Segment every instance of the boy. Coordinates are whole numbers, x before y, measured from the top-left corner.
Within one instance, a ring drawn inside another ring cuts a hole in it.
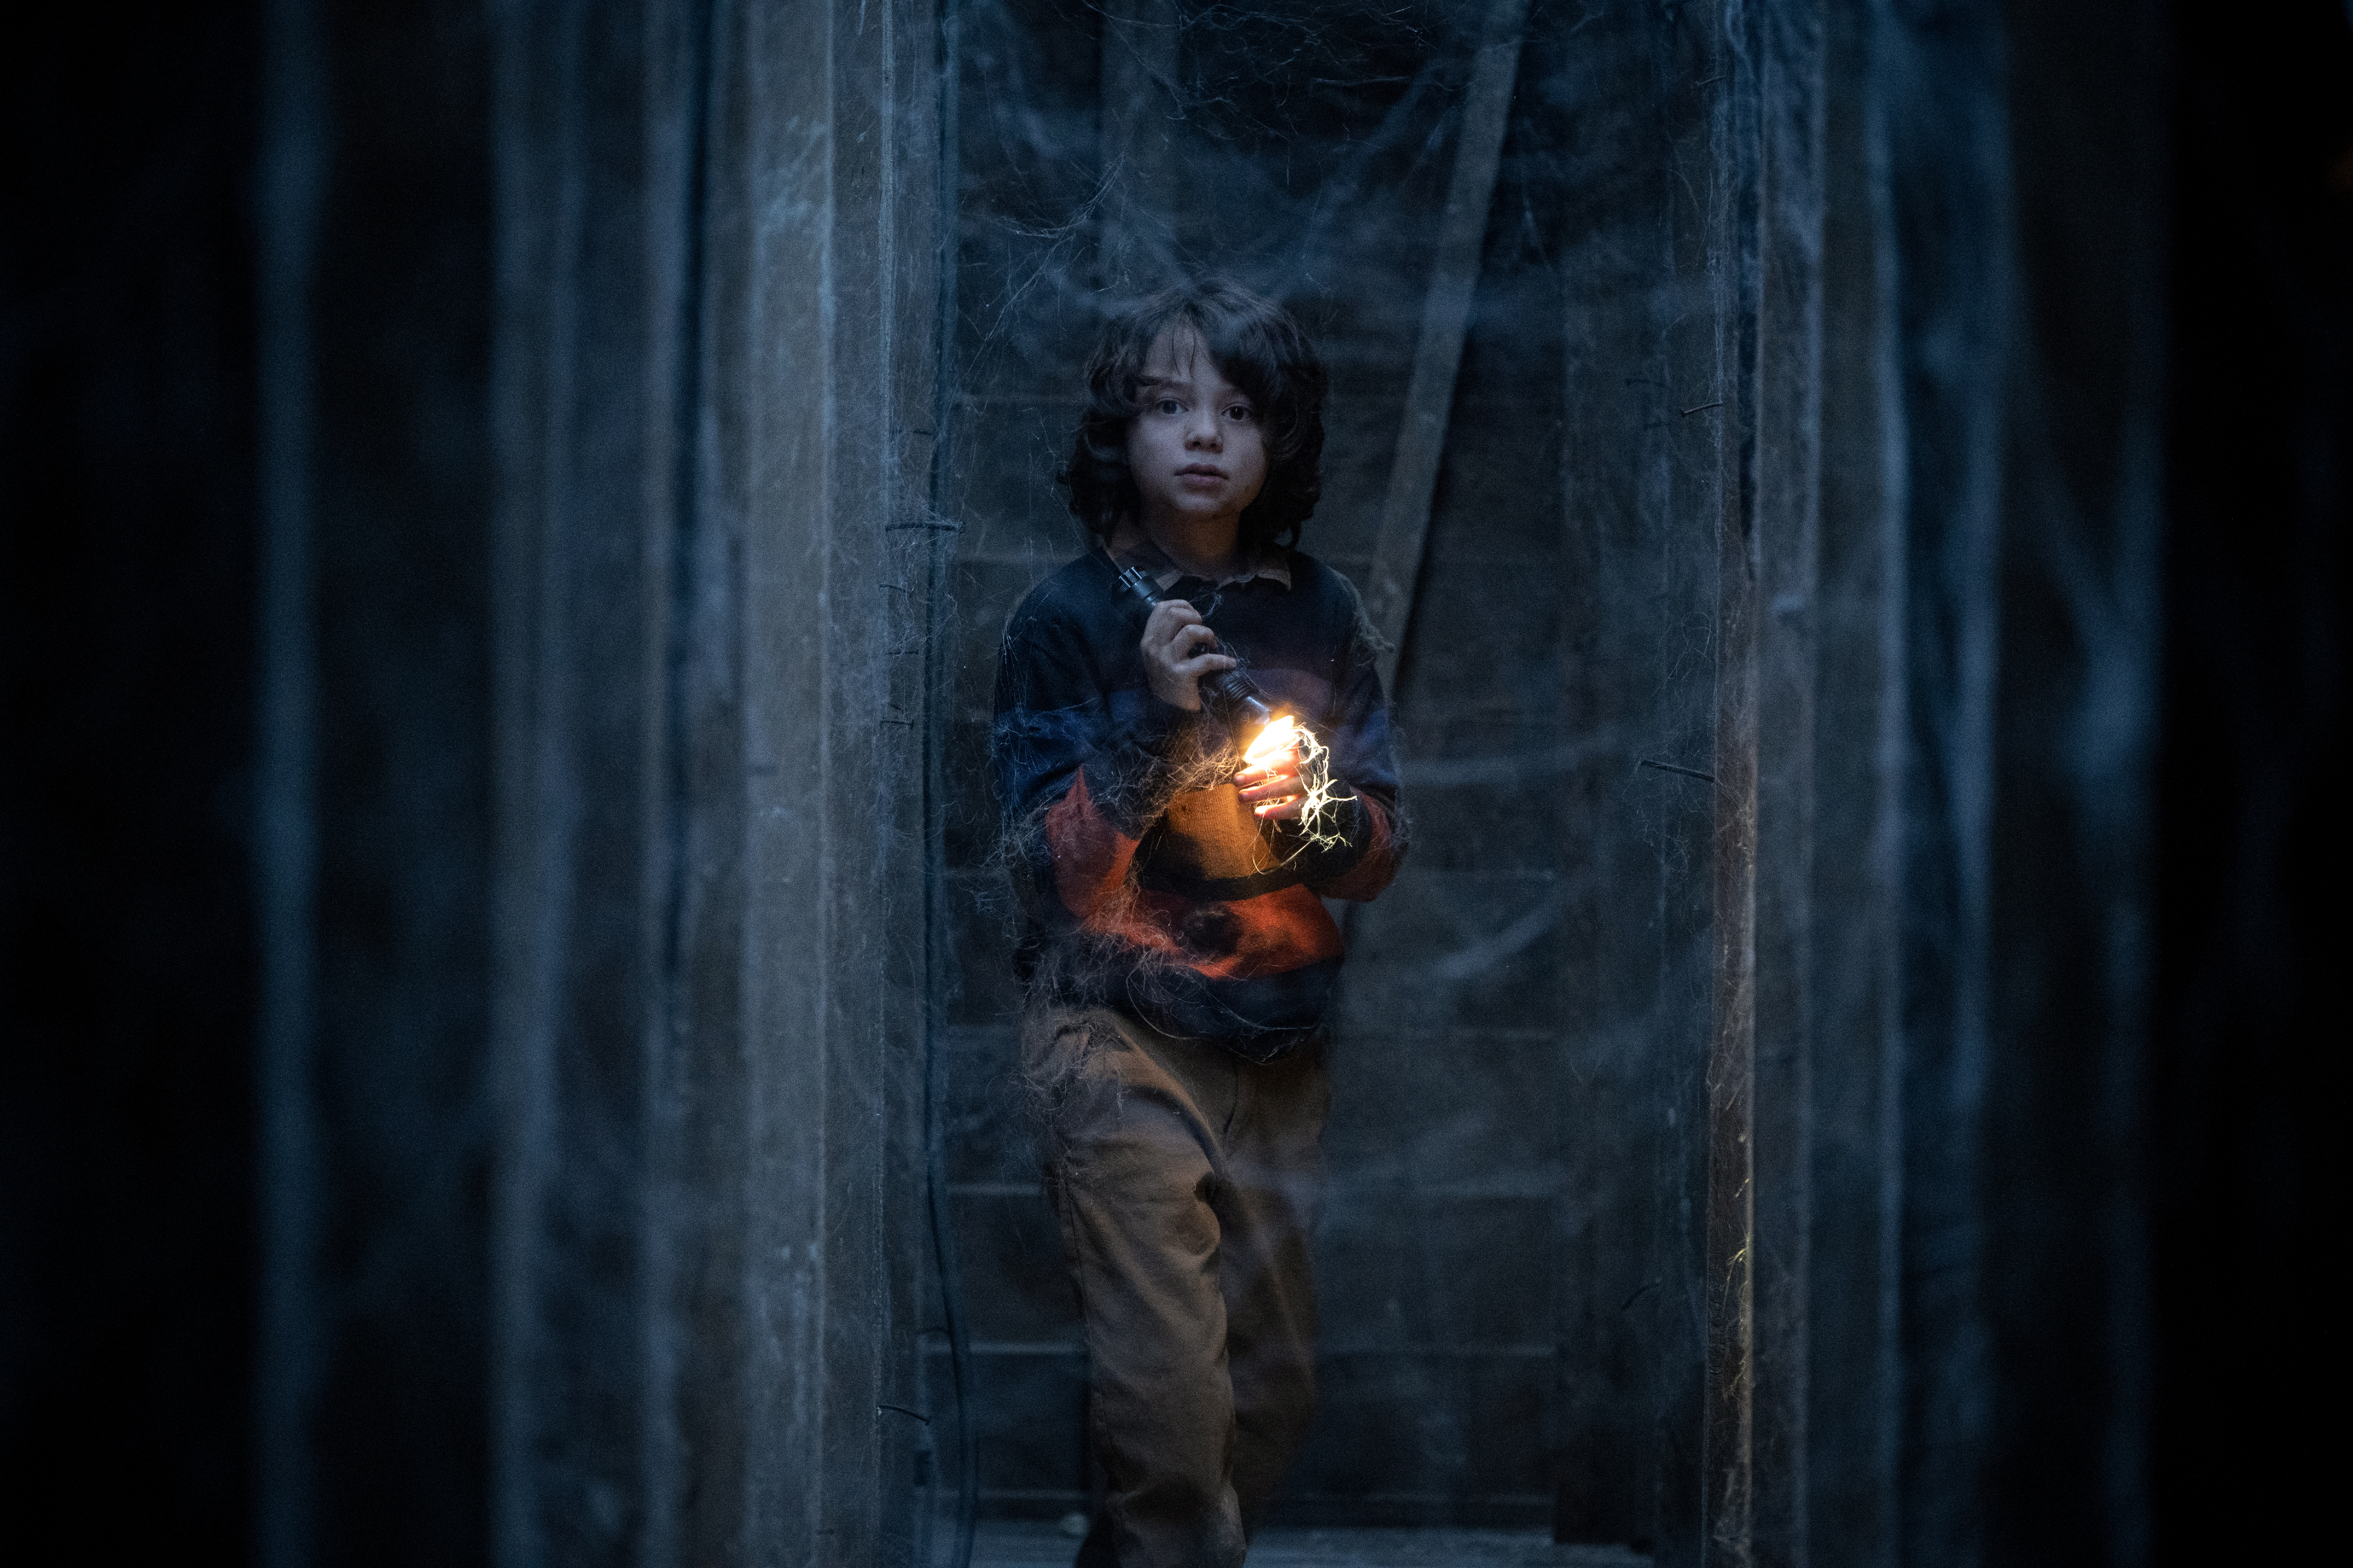
[[[1008,622],[998,674],[991,756],[1027,927],[1018,960],[1025,987],[1024,1070],[1038,1094],[1046,1180],[1082,1305],[1092,1363],[1090,1433],[1106,1480],[1106,1508],[1078,1552],[1078,1566],[1229,1568],[1242,1562],[1247,1540],[1312,1416],[1314,1316],[1306,1249],[1323,1176],[1319,1140],[1328,1102],[1324,1017],[1343,945],[1320,897],[1369,900],[1390,881],[1404,847],[1395,766],[1369,630],[1345,579],[1287,545],[1317,500],[1324,369],[1296,321],[1270,301],[1215,281],[1164,292],[1109,325],[1088,367],[1088,404],[1061,482],[1096,547],[1036,587]],[[1303,727],[1295,741],[1234,731],[1235,706],[1212,700],[1242,658],[1266,707]],[[1130,566],[1149,579],[1160,601],[1146,613],[1117,583]]]

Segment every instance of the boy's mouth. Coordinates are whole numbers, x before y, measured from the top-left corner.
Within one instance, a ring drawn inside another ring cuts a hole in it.
[[[1177,470],[1179,477],[1200,477],[1222,479],[1227,477],[1221,469],[1210,465],[1201,464],[1191,464]]]

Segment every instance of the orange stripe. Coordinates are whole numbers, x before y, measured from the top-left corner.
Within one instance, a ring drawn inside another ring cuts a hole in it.
[[[1053,858],[1056,891],[1066,910],[1084,921],[1122,889],[1139,840],[1122,835],[1093,805],[1082,769],[1062,798],[1046,812],[1045,836]]]
[[[1338,929],[1316,895],[1300,884],[1246,900],[1206,907],[1172,894],[1143,892],[1121,916],[1089,921],[1089,929],[1123,939],[1136,946],[1181,959],[1187,967],[1210,979],[1259,978],[1281,974],[1340,955],[1344,950]],[[1232,919],[1233,952],[1214,955],[1187,952],[1178,937],[1188,916],[1205,907],[1220,909]]]

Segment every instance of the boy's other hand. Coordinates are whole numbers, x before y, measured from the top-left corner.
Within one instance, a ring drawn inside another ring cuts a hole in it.
[[[1164,600],[1154,608],[1145,626],[1140,647],[1150,688],[1162,700],[1189,711],[1201,708],[1198,681],[1204,675],[1236,668],[1236,659],[1212,651],[1218,640],[1189,603],[1180,600]]]
[[[1245,766],[1233,776],[1242,800],[1250,806],[1256,817],[1262,821],[1298,819],[1303,815],[1303,789],[1299,778],[1301,756],[1295,745],[1266,757],[1261,763]]]

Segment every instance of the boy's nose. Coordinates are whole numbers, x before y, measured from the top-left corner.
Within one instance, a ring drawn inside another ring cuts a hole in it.
[[[1202,447],[1214,448],[1221,444],[1221,432],[1213,415],[1204,416],[1197,413],[1187,426],[1187,437],[1188,447]]]

